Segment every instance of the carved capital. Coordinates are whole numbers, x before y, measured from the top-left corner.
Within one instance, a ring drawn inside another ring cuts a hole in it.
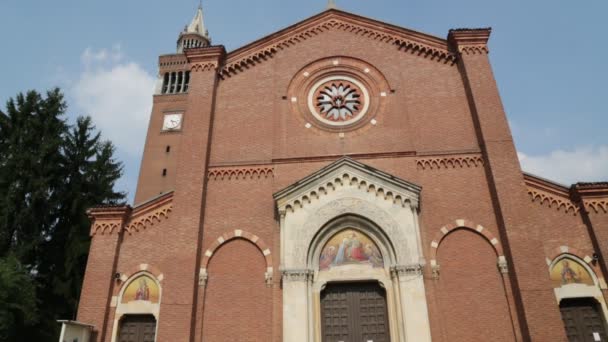
[[[269,271],[265,272],[265,281],[267,286],[272,286],[273,278],[273,271],[271,270],[267,270]]]
[[[396,278],[398,278],[408,276],[422,276],[423,266],[422,264],[413,264],[411,265],[400,265],[392,266],[390,270],[391,272],[391,277]]]
[[[440,271],[440,265],[436,264],[433,264],[431,268],[432,278],[436,280],[439,279]]]
[[[508,267],[508,263],[505,257],[506,256],[499,256],[498,259],[497,265],[500,272],[500,273],[505,274],[509,273]]]
[[[284,282],[300,282],[311,281],[314,275],[314,271],[306,269],[301,269],[303,270],[283,270],[282,273],[282,278]]]
[[[199,286],[203,286],[202,287],[206,286],[208,279],[208,274],[206,270],[207,269],[201,269],[199,273]]]

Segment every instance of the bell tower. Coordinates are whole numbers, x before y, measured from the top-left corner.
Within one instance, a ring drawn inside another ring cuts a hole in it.
[[[183,31],[180,34],[177,43],[177,53],[183,53],[185,49],[211,46],[211,40],[208,32],[204,24],[203,12],[202,5],[199,5],[196,14],[189,25],[185,26]]]
[[[195,15],[190,24],[186,26],[177,39],[177,50],[175,54],[160,55],[158,65],[159,69],[157,83],[153,99],[153,106],[150,118],[134,203],[139,204],[174,190],[177,176],[178,157],[181,147],[185,128],[188,124],[188,111],[192,112],[192,108],[188,109],[189,101],[189,95],[192,91],[192,86],[195,82],[191,73],[192,64],[189,55],[193,53],[197,54],[210,48],[211,39],[204,23],[202,6],[199,5]]]

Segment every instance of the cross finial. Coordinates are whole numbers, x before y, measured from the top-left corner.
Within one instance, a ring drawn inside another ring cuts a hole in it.
[[[337,7],[336,2],[335,4],[335,0],[328,0],[327,7],[327,9],[336,9]]]

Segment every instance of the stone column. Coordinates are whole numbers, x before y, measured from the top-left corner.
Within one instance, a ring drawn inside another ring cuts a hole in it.
[[[486,174],[501,238],[504,244],[511,272],[511,283],[518,300],[518,311],[524,340],[541,341],[566,341],[565,329],[561,319],[559,308],[554,295],[546,269],[545,256],[542,248],[541,227],[536,226],[533,222],[543,222],[534,218],[538,214],[531,209],[516,151],[489,60],[487,43],[491,29],[463,29],[450,31],[448,38],[452,48],[458,53],[458,66],[462,75],[478,139],[485,161]]]
[[[114,288],[117,284],[116,274],[117,260],[123,233],[124,226],[131,212],[131,208],[127,206],[116,207],[96,208],[87,211],[92,222],[91,231],[91,243],[85,276],[78,309],[77,320],[94,326],[92,341],[99,342],[110,339],[111,325],[108,325],[108,319],[111,323],[110,309]]]
[[[217,70],[221,64],[225,55],[225,50],[222,46],[200,49],[190,49],[185,53],[191,70],[189,94],[183,118],[181,145],[177,159],[174,198],[173,224],[165,239],[165,249],[172,252],[166,256],[176,267],[164,270],[163,295],[161,303],[161,317],[158,323],[157,341],[193,341],[195,334],[198,291],[205,288],[199,286],[199,271],[201,259],[202,234],[207,183],[207,177],[217,85],[219,77]]]
[[[312,275],[310,270],[283,270],[283,342],[311,342],[308,340],[309,330],[309,310],[308,306],[309,302],[309,280]]]

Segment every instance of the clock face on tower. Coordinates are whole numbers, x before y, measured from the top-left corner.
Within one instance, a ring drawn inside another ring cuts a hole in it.
[[[182,114],[180,113],[173,113],[171,114],[165,114],[162,129],[164,131],[171,131],[180,130],[182,127]]]

